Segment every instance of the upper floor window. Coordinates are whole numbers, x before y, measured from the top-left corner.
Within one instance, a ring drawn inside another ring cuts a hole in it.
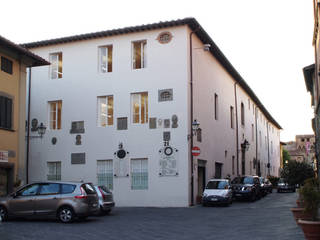
[[[61,100],[59,101],[55,101],[49,102],[49,128],[54,130],[59,129],[61,129],[61,122],[62,106],[62,102]]]
[[[245,124],[245,114],[244,105],[245,104],[241,103],[241,125],[244,126]]]
[[[214,114],[215,120],[218,120],[218,96],[216,93],[214,96]]]
[[[0,96],[0,128],[8,129],[12,129],[12,124],[13,104],[13,100],[10,98],[2,96]]]
[[[98,100],[98,120],[97,118],[98,126],[101,127],[105,127],[108,125],[113,125],[113,119],[114,109],[113,104],[114,106],[113,96],[102,96],[97,98]]]
[[[134,69],[138,69],[145,68],[146,66],[146,47],[147,43],[146,40],[142,40],[144,41],[137,41],[132,43],[132,68]]]
[[[55,79],[62,78],[63,73],[62,70],[62,52],[58,52],[60,53],[54,53],[50,54],[50,64],[51,62],[50,69],[50,73],[51,79]]]
[[[13,62],[10,60],[2,56],[1,57],[1,70],[9,74],[12,74],[13,72]]]
[[[230,125],[233,130],[234,127],[234,110],[233,106],[230,106]]]
[[[142,92],[144,93],[137,93],[131,94],[132,110],[132,122],[135,123],[142,123],[140,124],[148,123],[148,93],[146,92]]]
[[[103,46],[99,47],[99,72],[104,73],[108,72],[112,72],[112,58],[113,46],[111,45],[107,45],[109,46]]]

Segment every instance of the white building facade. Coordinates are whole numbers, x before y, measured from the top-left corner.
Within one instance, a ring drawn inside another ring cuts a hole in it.
[[[243,175],[272,175],[277,176],[280,165],[280,127],[264,107],[252,91],[195,19],[189,18],[180,20],[153,24],[25,44],[28,49],[51,62],[51,67],[43,67],[32,70],[31,91],[31,118],[46,124],[47,130],[43,138],[30,139],[30,163],[28,167],[31,181],[42,180],[84,181],[107,185],[113,192],[117,206],[187,206],[194,203],[197,195],[201,194],[205,183],[209,178]],[[201,125],[196,135],[192,136],[191,123],[196,118]],[[191,157],[191,146],[199,146],[201,155]],[[210,44],[209,51],[204,51],[203,44]]]

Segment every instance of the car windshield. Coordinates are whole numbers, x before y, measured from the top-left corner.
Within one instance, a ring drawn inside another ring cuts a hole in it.
[[[228,185],[227,181],[209,181],[206,187],[206,189],[225,189]]]
[[[232,182],[232,184],[253,184],[253,178],[251,177],[236,177]]]
[[[280,178],[278,182],[279,183],[285,183],[284,179],[282,178]]]

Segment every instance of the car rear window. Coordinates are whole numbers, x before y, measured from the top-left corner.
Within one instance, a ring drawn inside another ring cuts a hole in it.
[[[62,184],[61,191],[62,194],[66,194],[74,192],[74,191],[76,187],[76,185],[70,184]]]
[[[253,178],[251,177],[236,177],[232,182],[232,184],[253,184]]]
[[[229,184],[225,181],[209,181],[206,187],[206,189],[225,189],[228,185]]]
[[[87,194],[96,194],[96,192],[92,184],[86,183],[87,184],[82,184],[81,186]]]
[[[107,193],[111,193],[111,192],[107,187],[102,185],[103,186],[99,186],[99,187],[103,192],[107,194]]]

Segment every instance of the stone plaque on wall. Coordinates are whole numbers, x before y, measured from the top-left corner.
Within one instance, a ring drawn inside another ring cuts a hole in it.
[[[166,142],[170,141],[170,132],[168,131],[164,132],[163,133],[163,141],[167,141]]]
[[[117,118],[117,130],[127,130],[128,128],[127,117],[120,117],[122,118]]]
[[[172,101],[173,99],[173,89],[161,89],[163,90],[158,90],[158,100],[159,102],[168,101]]]
[[[71,164],[85,164],[85,153],[71,153]]]
[[[83,133],[85,132],[84,125],[84,121],[73,121],[71,124],[71,128],[70,132],[71,134],[78,133]]]
[[[164,119],[164,128],[170,128],[170,119]]]
[[[157,125],[157,118],[150,118],[149,121],[149,128],[152,129],[156,129]]]

